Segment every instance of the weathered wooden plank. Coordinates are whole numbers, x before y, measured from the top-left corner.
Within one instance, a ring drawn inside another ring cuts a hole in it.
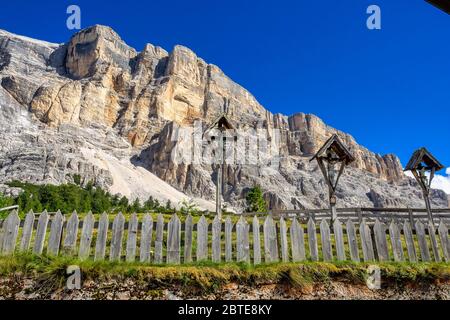
[[[322,250],[323,260],[326,261],[332,261],[333,259],[331,240],[330,227],[326,219],[323,219],[320,224],[320,230],[321,238]]]
[[[318,246],[316,232],[316,227],[314,222],[312,218],[310,217],[307,224],[308,241],[309,245],[310,255],[312,261],[319,261]]]
[[[49,218],[46,209],[45,211],[41,213],[39,217],[38,222],[36,233],[35,241],[33,249],[33,253],[38,254],[42,254],[44,246],[46,233],[47,231],[48,222]]]
[[[138,219],[136,213],[133,213],[130,218],[128,225],[128,231],[126,249],[126,261],[129,262],[134,262],[136,257],[137,234],[138,232]]]
[[[237,240],[236,238],[237,256],[237,262],[249,262],[250,258],[249,251],[249,228],[247,223],[245,219],[241,216],[236,225],[236,232]]]
[[[284,262],[288,262],[289,260],[289,252],[287,234],[287,226],[285,221],[282,216],[279,223],[280,225],[280,239],[281,253],[282,261]]]
[[[448,234],[448,229],[446,225],[444,223],[442,219],[441,220],[438,229],[440,240],[441,245],[443,253],[443,257],[446,262],[450,262],[450,242]]]
[[[415,224],[416,234],[420,251],[422,261],[427,262],[428,262],[432,259],[430,259],[430,254],[426,238],[424,225],[423,224],[420,220],[417,220]]]
[[[261,252],[260,231],[260,226],[258,217],[255,215],[253,218],[252,224],[253,242],[253,260],[255,265],[261,264]]]
[[[387,242],[386,237],[386,227],[383,222],[382,224],[378,218],[376,218],[373,230],[374,230],[375,243],[377,251],[379,261],[388,261],[389,259],[389,254]]]
[[[176,213],[172,215],[172,216],[168,224],[167,241],[167,256],[166,260],[168,264],[180,264],[180,258],[181,236],[181,223]]]
[[[364,259],[365,262],[372,261],[374,261],[374,252],[373,245],[370,228],[368,226],[365,218],[363,218],[361,223],[360,226],[360,234],[362,246],[363,255]]]
[[[434,259],[436,262],[440,262],[441,260],[438,244],[436,237],[436,230],[433,221],[429,221],[427,225],[429,235],[432,249],[433,253]]]
[[[233,224],[229,216],[225,221],[225,262],[229,262],[233,261],[232,250],[232,234]]]
[[[279,261],[278,247],[277,240],[277,236],[275,224],[271,216],[269,214],[265,220],[263,228],[264,232],[264,243],[265,261],[266,263],[277,262]]]
[[[184,263],[188,263],[192,262],[192,254],[193,234],[193,219],[191,215],[189,214],[185,221],[185,227],[184,240],[185,238],[184,245]]]
[[[30,248],[31,241],[34,223],[35,219],[35,215],[33,211],[31,209],[26,216],[22,230],[22,235],[19,250],[22,252],[28,251]]]
[[[222,223],[220,218],[219,215],[216,215],[213,221],[212,226],[212,261],[215,262],[221,262],[221,233]]]
[[[150,214],[145,214],[142,221],[142,226],[140,244],[140,262],[147,263],[151,262],[151,257],[150,253],[151,249],[151,245],[153,226],[153,220]]]
[[[64,221],[64,217],[59,210],[58,210],[56,214],[54,216],[51,223],[50,229],[49,240],[48,239],[47,253],[50,255],[55,255],[55,256],[59,254],[59,252]]]
[[[345,261],[346,259],[343,231],[342,224],[339,219],[336,219],[333,223],[333,231],[334,233],[336,250],[337,258],[340,261]]]
[[[305,260],[305,253],[304,234],[303,229],[298,222],[296,218],[294,218],[291,224],[290,228],[291,246],[292,258],[293,262],[297,262]]]
[[[107,237],[109,226],[109,219],[108,215],[105,211],[101,216],[99,222],[97,233],[96,245],[95,249],[94,260],[97,261],[103,260],[105,259],[106,249]]]
[[[208,223],[204,215],[202,215],[197,224],[197,241],[196,260],[199,261],[208,259]]]
[[[403,231],[405,238],[406,246],[408,254],[408,258],[410,262],[417,262],[417,257],[416,250],[415,248],[413,235],[410,222],[409,223],[406,219],[403,224]]]
[[[159,264],[164,262],[163,261],[163,246],[164,220],[162,214],[159,214],[157,218],[156,231],[155,247],[155,251],[154,262]]]
[[[95,221],[94,217],[91,211],[84,218],[81,232],[80,241],[79,251],[78,255],[81,260],[83,260],[89,258],[90,253],[91,249],[91,245],[93,234],[93,229]]]
[[[6,226],[5,220],[0,220],[0,255],[2,252],[3,246],[4,234],[4,230]]]
[[[78,215],[76,211],[74,211],[70,217],[67,223],[65,230],[65,237],[63,243],[63,250],[64,254],[68,255],[72,255],[75,254],[76,246],[77,242],[78,230],[79,220]]]
[[[352,219],[348,219],[346,223],[346,231],[348,240],[350,256],[351,260],[355,262],[360,262],[357,237],[356,236],[356,232],[354,224],[351,220]]]
[[[122,254],[122,246],[124,230],[125,220],[124,216],[120,211],[116,216],[113,221],[112,230],[112,237],[110,247],[110,251],[109,260],[112,261],[120,261]]]
[[[389,231],[393,252],[395,262],[396,261],[403,261],[404,259],[403,249],[402,244],[400,231],[398,226],[397,223],[392,220],[389,226]]]
[[[18,215],[17,211],[12,211],[8,216],[5,221],[3,240],[2,251],[3,254],[8,255],[13,254],[15,250],[18,233],[19,228],[20,224],[20,219]]]

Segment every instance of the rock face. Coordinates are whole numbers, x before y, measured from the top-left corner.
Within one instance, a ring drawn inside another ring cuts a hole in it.
[[[412,180],[404,176],[400,162],[395,155],[377,155],[361,146],[349,135],[328,126],[314,115],[300,113],[289,116],[271,113],[258,103],[250,93],[227,77],[217,66],[207,63],[186,47],[177,46],[169,53],[163,49],[149,44],[140,52],[130,47],[109,27],[95,26],[76,33],[67,44],[53,44],[0,31],[0,184],[15,179],[40,183],[62,183],[71,180],[74,174],[80,174],[85,181],[91,180],[100,185],[131,196],[145,198],[156,186],[137,181],[140,173],[153,174],[178,190],[170,193],[183,192],[189,196],[210,200],[214,200],[215,166],[210,163],[177,163],[172,157],[181,150],[189,152],[194,134],[189,128],[199,121],[205,127],[224,112],[239,131],[257,129],[269,137],[270,148],[259,154],[259,158],[270,158],[269,153],[278,155],[278,162],[270,166],[246,164],[229,164],[225,174],[224,200],[231,206],[242,209],[246,191],[255,184],[262,185],[267,199],[273,209],[315,207],[326,206],[326,191],[325,184],[315,163],[309,163],[309,159],[332,134],[338,134],[354,155],[356,159],[352,169],[345,172],[338,191],[339,205],[422,206],[420,191]],[[437,206],[447,206],[447,197],[443,192],[435,191],[432,203]],[[168,198],[162,191],[156,196],[164,200]],[[143,188],[130,187],[141,183]]]

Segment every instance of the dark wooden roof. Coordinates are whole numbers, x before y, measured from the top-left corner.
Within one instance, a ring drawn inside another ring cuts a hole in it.
[[[416,169],[422,169],[424,166],[426,170],[430,170],[434,167],[436,172],[444,168],[444,167],[427,149],[423,147],[414,152],[411,158],[403,171],[408,171]]]
[[[205,134],[214,128],[225,128],[226,130],[230,130],[235,129],[235,128],[229,119],[227,118],[225,113],[221,113],[211,124],[205,131]]]
[[[331,149],[338,155],[339,159],[345,161],[346,165],[354,161],[355,159],[354,157],[342,142],[336,134],[333,134],[324,144],[313,157],[310,161],[320,157],[326,157],[327,155],[327,150]]]

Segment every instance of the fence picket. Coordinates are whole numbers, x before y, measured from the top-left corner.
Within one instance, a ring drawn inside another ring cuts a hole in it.
[[[333,259],[331,243],[330,227],[326,219],[323,219],[320,224],[319,228],[320,228],[321,239],[322,249],[323,260],[326,261],[332,261]]]
[[[112,261],[120,261],[122,254],[122,247],[124,228],[125,223],[125,219],[122,213],[120,211],[116,216],[113,221],[112,230],[112,238],[110,247],[110,251],[109,260]]]
[[[105,259],[106,249],[107,237],[109,226],[109,219],[108,215],[105,211],[101,216],[99,220],[95,250],[94,259],[96,261],[103,260]]]
[[[20,223],[20,219],[18,215],[17,211],[12,211],[8,216],[5,221],[3,240],[3,244],[2,249],[3,254],[8,255],[13,254],[16,246],[16,242],[18,234]]]
[[[344,242],[344,238],[343,233],[342,224],[339,219],[336,219],[333,223],[333,231],[334,233],[336,250],[337,258],[340,261],[345,261],[346,259],[345,249]]]
[[[249,251],[249,227],[245,219],[241,216],[237,224],[236,225],[236,236],[237,258],[237,262],[249,262],[250,258]]]
[[[373,230],[374,230],[375,243],[378,255],[378,260],[381,261],[387,261],[389,260],[389,256],[387,243],[386,236],[386,226],[377,219],[375,219],[375,222]]]
[[[287,228],[286,223],[283,217],[281,217],[279,222],[280,226],[279,228],[280,230],[280,239],[281,253],[282,261],[284,262],[288,262],[289,260],[289,252],[287,236]]]
[[[256,265],[261,264],[261,254],[260,233],[260,229],[259,220],[256,214],[253,218],[252,224],[253,242],[253,256],[254,264]]]
[[[45,241],[45,237],[49,218],[46,210],[40,214],[38,221],[35,243],[34,244],[33,253],[38,254],[42,254],[44,246]]]
[[[263,228],[264,230],[264,246],[265,258],[265,262],[269,263],[274,262],[278,262],[279,260],[276,229],[272,216],[268,215],[265,220]]]
[[[4,232],[6,225],[5,220],[0,220],[0,253],[2,253],[3,245],[4,236]]]
[[[208,257],[208,223],[204,215],[202,215],[197,224],[197,244],[196,257],[196,261],[206,260]]]
[[[403,250],[400,231],[398,227],[397,223],[392,220],[389,227],[389,231],[393,252],[395,262],[396,261],[403,261],[404,259]]]
[[[22,236],[20,245],[19,250],[23,252],[28,251],[30,248],[31,241],[34,223],[35,219],[35,215],[33,211],[31,209],[30,212],[26,215],[24,223],[22,230]]]
[[[83,260],[89,258],[91,249],[91,245],[93,233],[93,229],[95,221],[95,219],[91,211],[85,217],[83,220],[83,224],[81,233],[79,251],[78,255],[81,260]]]
[[[364,259],[365,262],[372,261],[374,261],[374,251],[373,247],[371,234],[369,226],[368,226],[365,218],[363,218],[361,223],[360,224],[360,234],[362,246],[363,255]]]
[[[291,224],[290,231],[292,254],[292,258],[293,262],[297,262],[305,260],[305,255],[304,234],[303,229],[298,222],[298,221],[294,216],[294,218]]]
[[[168,224],[167,241],[167,263],[172,264],[180,264],[180,256],[181,234],[181,224],[179,219],[176,213],[172,215],[172,216]]]
[[[212,261],[215,262],[221,262],[221,233],[222,223],[220,218],[219,215],[216,215],[213,221],[212,226]]]
[[[425,235],[425,231],[423,223],[419,220],[417,220],[415,226],[417,238],[420,250],[422,262],[429,262],[430,260],[430,254],[428,246]]]
[[[150,250],[151,252],[151,245],[153,226],[153,220],[150,214],[148,214],[148,213],[144,215],[142,222],[142,226],[140,244],[140,262],[147,263],[151,262]]]
[[[192,249],[193,229],[193,220],[191,215],[189,214],[185,221],[185,228],[184,239],[185,237],[184,246],[185,244],[184,253],[184,263],[188,263],[192,262]]]
[[[406,245],[408,254],[408,258],[410,262],[417,262],[417,257],[412,230],[410,222],[406,221],[405,219],[403,226],[403,231],[405,238]]]
[[[232,254],[232,234],[233,224],[229,216],[225,221],[225,261],[230,263],[233,259]]]
[[[47,253],[50,255],[55,255],[55,256],[59,254],[62,232],[64,221],[64,217],[59,210],[58,210],[54,217],[53,217],[50,228],[49,241],[48,239]]]
[[[435,229],[433,221],[429,221],[427,225],[429,235],[432,249],[434,258],[436,262],[440,262],[441,260],[438,244],[436,237],[436,229]]]
[[[128,225],[128,231],[126,249],[126,261],[129,262],[134,262],[136,257],[137,234],[138,232],[138,219],[136,213],[133,213],[130,218]]]
[[[450,242],[448,234],[448,229],[444,223],[441,219],[438,229],[442,249],[445,262],[449,262],[450,260]]]
[[[76,211],[74,211],[70,217],[67,223],[65,233],[65,237],[63,243],[63,250],[64,254],[68,255],[72,255],[75,253],[77,240],[78,230],[79,220],[78,215]]]
[[[316,227],[314,222],[312,218],[310,217],[307,224],[307,228],[309,247],[311,260],[314,261],[319,261],[318,248],[316,232]]]
[[[349,245],[350,257],[353,262],[360,262],[357,237],[356,236],[356,232],[354,224],[351,220],[352,219],[348,219],[346,223],[346,231]]]
[[[155,251],[154,262],[158,264],[164,263],[163,262],[163,244],[164,224],[164,220],[162,214],[159,214],[157,217],[156,231],[155,246]]]

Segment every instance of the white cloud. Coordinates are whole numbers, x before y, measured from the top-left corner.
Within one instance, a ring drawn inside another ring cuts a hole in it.
[[[447,193],[448,194],[450,194],[450,168],[447,168],[445,172],[446,175],[442,175],[436,174],[432,182],[432,188],[436,189],[440,189]],[[410,177],[414,177],[410,171],[408,171],[404,173]]]

